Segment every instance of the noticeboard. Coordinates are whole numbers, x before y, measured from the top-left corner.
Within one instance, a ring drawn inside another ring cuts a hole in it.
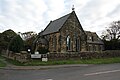
[[[41,54],[31,54],[31,58],[41,58]]]

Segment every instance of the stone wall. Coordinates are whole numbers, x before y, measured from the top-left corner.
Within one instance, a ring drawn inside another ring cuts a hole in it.
[[[72,14],[65,23],[61,29],[60,32],[62,39],[61,49],[62,51],[60,52],[64,52],[73,51],[73,52],[86,51],[86,45],[85,47],[86,43],[87,39],[86,40],[86,35],[83,29],[82,28],[81,24],[80,24],[78,19],[76,15],[74,14]],[[66,40],[69,35],[70,39],[70,50],[66,50],[67,48]],[[79,42],[78,46],[79,44],[79,47],[76,47],[76,38]],[[78,50],[76,51],[76,48],[78,48]]]
[[[16,60],[22,63],[25,62],[29,61],[30,57],[30,56],[26,51],[22,51],[19,53],[15,53],[11,51],[7,51],[7,53],[5,50],[3,54],[2,52],[2,56],[3,56],[9,59]]]
[[[97,51],[103,51],[104,50],[104,46],[100,44],[88,44],[90,43],[87,44],[88,50],[89,51],[94,51],[92,52]]]
[[[50,33],[52,34],[44,35],[46,36],[44,37],[49,36],[49,40],[48,38],[49,44],[49,51],[52,52],[67,52],[71,51],[74,52],[87,51],[87,44],[86,46],[87,42],[85,41],[87,41],[85,32],[84,31],[74,11],[66,21],[63,26],[62,26],[58,32]],[[68,35],[70,38],[70,49],[68,49],[67,40]]]
[[[116,57],[120,57],[120,51],[118,50],[119,51],[114,50],[116,51],[112,50],[114,51],[109,51],[95,52],[82,52],[78,53],[76,52],[62,53],[52,53],[48,54],[48,59],[51,60],[61,60],[74,59],[86,59],[99,58],[109,58]]]
[[[52,33],[54,34],[49,34],[50,39],[49,40],[49,51],[52,52],[56,52],[60,51],[60,45],[59,41],[60,35],[59,33]]]

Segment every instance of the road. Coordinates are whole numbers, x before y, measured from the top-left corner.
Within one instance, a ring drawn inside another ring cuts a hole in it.
[[[110,64],[94,65],[82,66],[78,67],[74,67],[60,68],[51,69],[37,70],[12,70],[0,69],[0,80],[120,80],[120,63],[116,63],[118,64]]]

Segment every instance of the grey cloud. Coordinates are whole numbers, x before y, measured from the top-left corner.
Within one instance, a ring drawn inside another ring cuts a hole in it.
[[[120,13],[120,4],[116,6],[117,7],[105,16],[110,17],[118,16]],[[118,15],[118,13],[119,13],[119,14]]]
[[[0,0],[0,15],[3,15],[7,13],[7,9],[9,9],[9,5],[8,1],[4,0]]]
[[[120,5],[118,6],[112,11],[106,15],[107,14],[103,14],[101,17],[99,14],[103,13],[104,10],[100,13],[99,9],[103,6],[105,5],[104,0],[88,0],[84,2],[84,0],[83,1],[83,5],[80,1],[76,0],[61,0],[60,3],[56,0],[57,1],[49,0],[10,0],[0,0],[0,16],[5,16],[0,21],[1,22],[5,25],[10,28],[15,28],[10,26],[13,26],[18,27],[19,30],[24,30],[22,29],[26,26],[30,26],[29,28],[25,28],[29,30],[31,26],[31,29],[35,29],[34,30],[39,32],[40,30],[45,28],[50,21],[58,18],[72,11],[71,9],[73,4],[74,4],[76,9],[75,10],[78,17],[80,21],[83,26],[83,28],[90,30],[92,28],[93,31],[98,31],[100,27],[104,25],[107,22],[105,21],[104,21],[106,17],[110,17],[110,18],[119,14],[120,14],[120,8],[119,10]],[[0,32],[1,30],[1,29],[6,28],[0,26]],[[39,3],[37,5],[33,2],[37,2],[38,1]],[[39,6],[39,4],[41,5],[43,6]],[[44,5],[45,7],[45,8],[43,7]],[[77,4],[78,1],[79,3]]]

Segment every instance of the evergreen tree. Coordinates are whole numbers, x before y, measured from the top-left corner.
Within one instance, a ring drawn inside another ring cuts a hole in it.
[[[19,52],[23,49],[24,45],[24,43],[21,37],[19,36],[21,35],[18,35],[14,37],[11,41],[9,46],[9,50],[15,52]]]
[[[5,50],[7,49],[10,41],[17,35],[13,30],[10,29],[5,31],[1,33],[0,34],[0,51]]]

